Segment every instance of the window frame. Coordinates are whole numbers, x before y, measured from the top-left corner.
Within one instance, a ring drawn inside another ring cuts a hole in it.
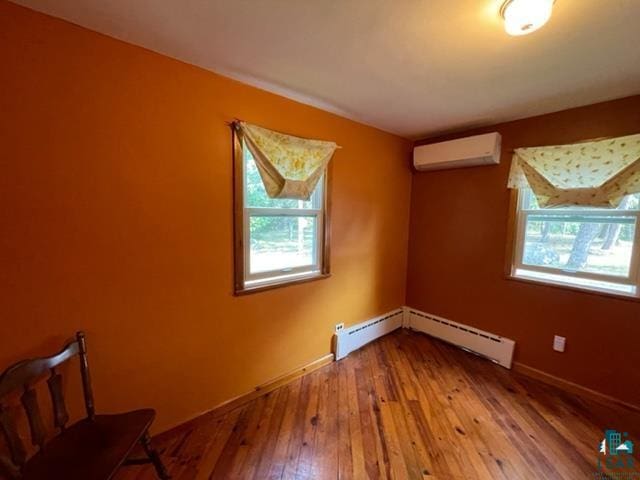
[[[631,299],[640,300],[640,210],[588,210],[580,211],[579,215],[584,217],[609,216],[635,217],[636,221],[634,233],[634,241],[629,266],[628,276],[619,276],[567,270],[559,268],[525,264],[523,260],[527,220],[531,214],[540,214],[541,209],[523,209],[525,189],[514,189],[511,193],[511,204],[508,235],[509,236],[506,269],[508,278],[530,282],[551,285],[570,289]],[[548,211],[554,215],[570,214],[575,215],[577,211],[570,209],[554,209]],[[580,284],[579,280],[608,283],[612,287]],[[517,273],[525,271],[557,277],[555,278],[543,278],[523,273]],[[630,292],[622,291],[625,286],[636,291]],[[577,279],[573,283],[570,279]],[[621,286],[620,290],[614,287]]]
[[[246,187],[244,153],[245,148],[240,134],[232,128],[233,133],[234,209],[234,295],[241,295],[330,277],[329,247],[330,241],[330,191],[331,163],[319,182],[320,194],[317,189],[313,196],[315,204],[312,209],[290,208],[245,207]],[[252,216],[307,216],[316,218],[316,239],[313,265],[279,269],[269,271],[250,273],[250,220]]]

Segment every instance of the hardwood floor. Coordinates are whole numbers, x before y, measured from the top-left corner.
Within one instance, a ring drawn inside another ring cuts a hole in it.
[[[174,479],[282,479],[354,479],[379,478],[447,480],[460,479],[594,479],[599,446],[605,427],[628,431],[635,442],[640,431],[640,414],[615,406],[605,406],[585,400],[512,372],[427,336],[403,330],[395,332],[336,362],[299,379],[222,416],[205,416],[158,439],[158,445]],[[118,480],[153,479],[153,471],[147,467],[128,467],[119,473]]]

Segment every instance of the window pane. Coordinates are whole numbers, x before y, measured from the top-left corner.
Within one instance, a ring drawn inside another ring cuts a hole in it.
[[[246,207],[253,208],[299,208],[306,209],[317,208],[320,204],[320,193],[322,181],[321,179],[310,201],[306,201],[291,199],[273,199],[268,196],[253,157],[247,147],[243,148],[245,165],[244,171],[245,175],[246,194],[245,199]]]
[[[310,216],[250,216],[250,272],[254,273],[287,269],[315,264],[316,255],[317,221],[316,217]]]
[[[608,216],[604,213],[596,217],[580,216],[578,211],[573,215],[554,215],[550,213],[529,215],[526,227],[525,242],[523,254],[523,264],[550,267],[570,271],[576,271],[625,277],[628,276],[633,245],[636,217]]]

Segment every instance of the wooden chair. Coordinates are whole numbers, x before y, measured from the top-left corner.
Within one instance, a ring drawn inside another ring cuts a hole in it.
[[[61,352],[53,356],[22,361],[6,369],[0,377],[0,428],[4,435],[11,458],[0,456],[0,472],[9,477],[22,480],[49,479],[105,480],[112,478],[121,465],[152,463],[160,479],[166,480],[170,478],[157,452],[151,445],[148,430],[155,416],[155,410],[145,409],[114,415],[95,415],[88,363],[85,337],[82,332],[78,332],[75,339],[66,345]],[[67,427],[69,419],[62,389],[62,378],[56,367],[78,354],[87,417]],[[36,453],[29,458],[17,431],[15,418],[11,415],[6,402],[7,396],[19,389],[23,390],[20,400],[27,416],[32,444],[37,448]],[[47,441],[34,383],[48,373],[47,382],[53,408],[53,417],[57,434]],[[130,453],[139,441],[148,458],[129,459]]]

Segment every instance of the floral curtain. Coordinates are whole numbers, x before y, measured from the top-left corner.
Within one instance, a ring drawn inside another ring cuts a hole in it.
[[[541,207],[586,206],[616,208],[625,195],[640,192],[640,134],[574,144],[515,149],[508,184],[508,188],[531,188]]]
[[[308,200],[325,170],[336,149],[341,148],[333,142],[300,138],[280,133],[243,122],[235,122],[236,130],[253,155],[268,196],[272,198],[280,198]]]

